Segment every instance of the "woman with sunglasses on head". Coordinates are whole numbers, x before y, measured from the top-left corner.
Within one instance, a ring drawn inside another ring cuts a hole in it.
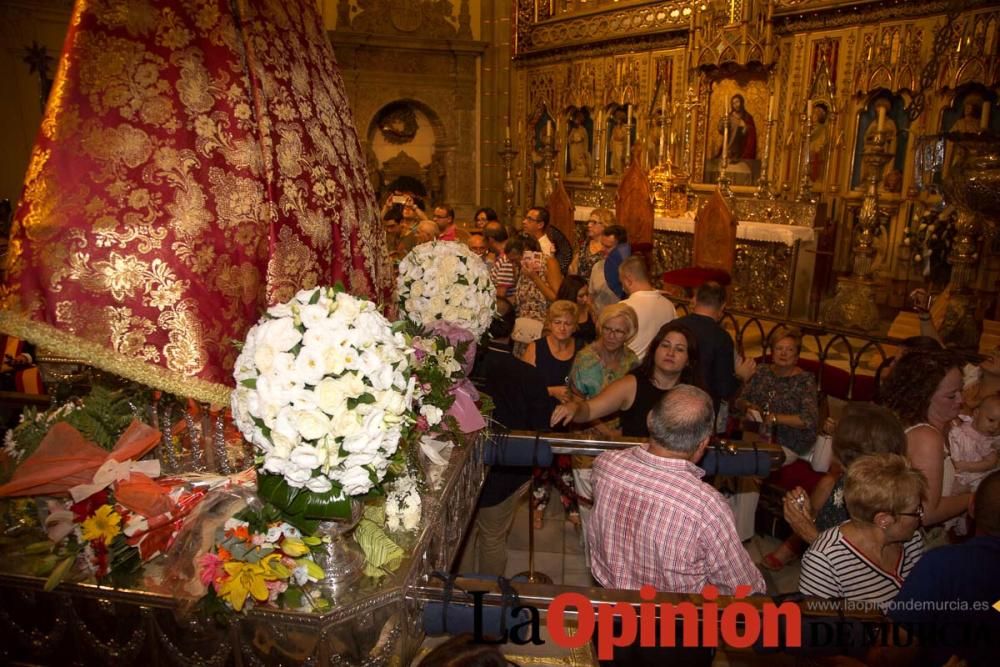
[[[803,557],[799,588],[802,594],[828,598],[843,598],[874,603],[888,602],[897,595],[905,579],[924,552],[923,538],[919,531],[924,514],[923,503],[927,496],[927,479],[903,456],[895,453],[859,456],[848,468],[844,487],[844,497],[850,520],[821,533]]]
[[[575,401],[557,406],[552,415],[551,424],[586,423],[620,412],[621,435],[632,437],[645,437],[649,435],[646,423],[646,418],[651,408],[667,390],[679,384],[701,385],[701,374],[698,368],[697,342],[692,332],[682,324],[671,322],[662,327],[652,341],[642,364],[627,375],[609,385],[595,397],[585,401]]]

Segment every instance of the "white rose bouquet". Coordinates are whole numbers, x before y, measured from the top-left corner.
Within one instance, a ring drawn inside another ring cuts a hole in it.
[[[403,334],[395,331],[372,303],[331,287],[300,291],[291,301],[272,307],[248,333],[234,370],[236,386],[231,399],[234,422],[258,451],[258,494],[285,512],[310,520],[350,515],[348,497],[365,494],[382,480],[403,434],[414,419],[412,408],[416,382],[410,367],[411,353]]]
[[[483,335],[492,320],[495,309],[495,290],[484,262],[463,244],[455,242],[435,241],[416,246],[400,263],[397,284],[398,301],[401,313],[417,325],[429,329],[435,322],[443,321],[467,330],[477,339]]]

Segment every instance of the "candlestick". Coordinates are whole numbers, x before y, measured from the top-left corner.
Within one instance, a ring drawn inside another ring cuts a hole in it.
[[[980,131],[986,131],[989,129],[990,111],[991,107],[990,102],[983,102],[982,107],[980,121]]]
[[[632,120],[632,105],[628,105],[627,110],[627,125],[630,129],[631,128]]]
[[[550,119],[547,123],[546,128],[546,134],[547,138],[551,138],[553,133],[553,124],[551,120]]]
[[[728,118],[726,118],[724,124],[723,142],[722,151],[723,164],[725,164],[725,161],[728,155],[729,131],[729,123]]]
[[[664,153],[665,131],[665,115],[661,119],[660,134],[659,138],[658,155],[658,164],[662,164],[664,161]]]
[[[884,106],[878,106],[878,114],[877,131],[881,133],[884,129],[884,126],[886,114],[885,111],[886,111]]]
[[[811,100],[807,100],[806,114],[810,120],[812,117],[812,111],[813,105]]]
[[[510,129],[509,125],[505,127],[505,139],[508,140],[510,139]]]
[[[769,97],[769,102],[767,116],[767,121],[772,121],[774,116],[775,97],[773,93]]]
[[[666,116],[667,102],[667,97],[666,93],[663,93],[661,101],[661,117],[665,123]]]

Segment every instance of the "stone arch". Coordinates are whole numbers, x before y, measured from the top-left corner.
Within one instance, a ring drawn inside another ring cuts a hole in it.
[[[410,154],[418,151],[406,150],[407,143],[399,144],[398,150],[384,149],[375,158],[381,171],[379,179],[382,191],[376,193],[382,197],[395,180],[400,177],[412,178],[421,183],[426,191],[426,203],[428,207],[436,201],[444,201],[450,196],[446,188],[449,174],[454,173],[452,166],[456,140],[444,114],[423,100],[412,96],[386,97],[375,103],[367,110],[361,136],[369,155],[373,154],[379,130],[379,122],[387,111],[399,106],[409,107],[427,122],[432,135],[432,141],[428,151],[421,150],[426,160]]]

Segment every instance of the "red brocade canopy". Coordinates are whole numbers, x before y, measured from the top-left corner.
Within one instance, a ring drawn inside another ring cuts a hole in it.
[[[343,83],[313,0],[78,0],[14,221],[0,315],[0,330],[151,386],[217,404],[227,403],[236,346],[267,304],[284,301],[300,289],[341,281],[351,292],[387,303],[391,285],[385,243]]]

